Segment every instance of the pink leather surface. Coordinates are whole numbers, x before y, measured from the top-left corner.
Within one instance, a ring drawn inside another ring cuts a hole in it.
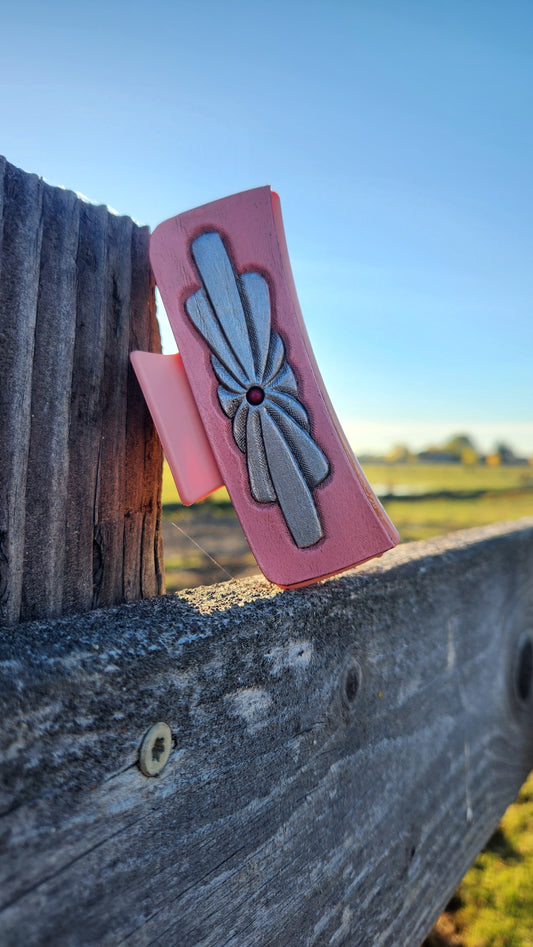
[[[152,265],[202,423],[220,471],[253,552],[265,576],[282,587],[300,585],[334,573],[382,553],[398,543],[399,536],[369,486],[342,434],[326,395],[301,318],[285,244],[279,202],[267,186],[229,197],[190,211],[163,223],[152,234],[150,253]],[[310,418],[312,435],[330,462],[330,474],[312,493],[325,534],[314,546],[303,549],[295,545],[277,502],[257,503],[251,496],[244,456],[233,439],[231,422],[222,412],[217,395],[218,383],[211,366],[209,349],[187,315],[184,302],[202,285],[189,248],[192,240],[207,231],[219,231],[237,272],[259,272],[268,283],[272,306],[272,328],[281,335],[297,382],[299,397]]]

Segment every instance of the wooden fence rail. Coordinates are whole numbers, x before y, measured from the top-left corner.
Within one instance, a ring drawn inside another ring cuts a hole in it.
[[[280,592],[262,580],[248,580],[90,613],[82,618],[26,623],[0,644],[1,786],[0,928],[4,945],[150,944],[213,947],[324,945],[418,945],[525,778],[533,762],[533,732],[530,653],[533,624],[533,522],[485,529],[398,548],[379,562],[307,590]],[[168,763],[158,777],[143,776],[136,763],[144,733],[160,720],[170,727],[174,744]]]
[[[146,231],[0,162],[1,465],[0,548],[3,628],[0,632],[0,934],[1,945],[162,945],[166,947],[298,947],[302,945],[418,946],[533,766],[533,518],[398,548],[372,564],[306,589],[281,592],[260,578],[112,606],[111,602],[148,596],[161,588],[159,533],[160,450],[126,362],[129,346],[157,347]],[[145,736],[157,722],[166,725],[146,745]]]

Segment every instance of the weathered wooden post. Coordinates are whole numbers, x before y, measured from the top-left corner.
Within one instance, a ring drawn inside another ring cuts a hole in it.
[[[38,176],[25,174],[0,158],[0,620],[3,624],[79,611],[158,594],[163,588],[160,518],[161,449],[128,361],[131,348],[160,351],[152,278],[147,253],[148,229],[83,201],[71,192],[47,185]]]

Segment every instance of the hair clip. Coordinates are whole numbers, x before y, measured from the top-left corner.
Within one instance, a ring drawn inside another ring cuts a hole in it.
[[[267,578],[282,587],[303,586],[381,554],[398,543],[400,537],[368,483],[345,438],[318,371],[298,303],[285,241],[279,198],[267,186],[238,194],[176,216],[158,226],[151,237],[150,259],[180,354],[168,356],[133,351],[132,362],[153,418],[182,501],[188,505],[225,485],[257,563]]]

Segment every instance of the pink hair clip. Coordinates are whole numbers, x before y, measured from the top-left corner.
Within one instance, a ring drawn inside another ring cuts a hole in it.
[[[300,311],[290,267],[278,196],[267,186],[238,194],[176,216],[158,226],[151,237],[150,256],[155,276],[179,349],[179,355],[163,356],[137,351],[130,356],[159,434],[182,501],[188,506],[225,484],[255,558],[267,579],[283,587],[306,585],[381,554],[398,543],[400,537],[370,487],[345,438],[319,374]]]

